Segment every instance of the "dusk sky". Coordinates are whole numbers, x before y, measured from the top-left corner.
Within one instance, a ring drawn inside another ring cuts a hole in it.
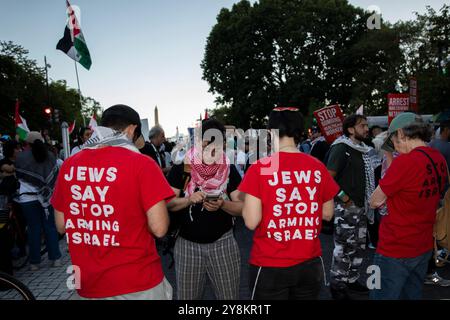
[[[202,78],[202,71],[200,67],[208,35],[221,8],[225,7],[229,8],[238,1],[226,0],[130,0],[74,0],[70,3],[81,7],[81,25],[93,62],[91,70],[87,71],[79,66],[81,89],[84,95],[90,96],[99,101],[104,109],[112,105],[120,103],[130,105],[138,111],[142,118],[148,118],[151,126],[154,122],[153,111],[155,106],[159,106],[159,116],[160,122],[166,130],[166,137],[174,136],[177,125],[184,134],[205,109],[214,107],[214,96],[208,92],[208,85]],[[0,0],[0,41],[11,41],[24,47],[31,52],[29,56],[43,66],[45,55],[52,67],[49,71],[50,78],[56,80],[65,79],[72,88],[77,88],[73,61],[61,52],[55,49],[58,41],[62,37],[67,18],[65,0],[45,0],[41,1],[19,0]],[[414,18],[414,10],[423,13],[427,4],[438,10],[446,1],[441,0],[411,1],[389,0],[350,0],[350,3],[365,9],[372,5],[376,5],[381,9],[384,19],[395,22]]]

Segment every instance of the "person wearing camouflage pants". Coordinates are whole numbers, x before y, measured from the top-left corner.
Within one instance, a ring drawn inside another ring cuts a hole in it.
[[[358,280],[360,275],[359,270],[363,260],[363,253],[366,248],[367,218],[365,214],[365,209],[352,205],[348,208],[344,208],[343,204],[338,204],[335,211],[335,228],[334,239],[335,247],[333,253],[333,258],[331,270],[331,284],[338,287],[340,283],[354,283]]]
[[[363,261],[363,253],[366,248],[366,237],[368,220],[373,221],[373,211],[368,206],[368,200],[373,192],[375,184],[373,170],[370,160],[369,153],[371,149],[363,143],[368,134],[368,123],[366,117],[359,115],[350,115],[343,122],[344,135],[335,140],[330,149],[327,168],[341,189],[336,198],[334,229],[334,237],[335,245],[330,273],[330,289],[333,299],[340,300],[351,299],[350,291],[357,293],[369,293],[366,285],[359,282],[359,269]]]

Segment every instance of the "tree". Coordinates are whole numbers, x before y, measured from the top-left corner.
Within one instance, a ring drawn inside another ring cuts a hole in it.
[[[6,132],[10,134],[14,133],[14,119],[15,103],[16,99],[20,99],[20,111],[23,117],[26,119],[31,130],[52,129],[52,136],[56,138],[60,138],[60,133],[59,124],[50,125],[48,118],[43,111],[47,103],[47,97],[45,73],[45,69],[38,66],[37,62],[28,58],[28,51],[22,47],[11,42],[0,42],[0,108],[2,111],[0,114],[0,128],[2,133]],[[59,110],[60,114],[60,120],[70,122],[76,120],[79,125],[83,123],[82,113],[78,91],[68,87],[66,81],[62,80],[52,81],[49,85],[49,92],[51,99],[51,106],[53,110]],[[93,109],[101,109],[99,103],[92,98],[88,97],[82,97],[83,112],[90,112],[91,117]]]
[[[406,85],[408,80],[407,76],[414,76],[418,79],[420,112],[434,114],[439,112],[446,108],[450,108],[450,70],[446,74],[445,70],[450,68],[450,54],[446,58],[444,52],[450,53],[450,5],[445,5],[437,12],[433,9],[427,6],[427,12],[422,15],[416,14],[416,19],[412,21],[398,23],[394,26],[399,30],[402,50],[404,56],[403,77],[402,82]]]
[[[396,31],[386,26],[381,30],[367,30],[367,20],[371,14],[351,5],[345,0],[262,0],[252,5],[249,1],[243,0],[233,6],[232,10],[222,9],[208,38],[203,63],[203,78],[210,84],[210,92],[218,95],[216,103],[222,107],[219,111],[227,116],[227,120],[242,128],[262,126],[270,111],[276,104],[300,106],[304,114],[309,114],[316,109],[332,103],[340,103],[345,112],[351,112],[362,103],[371,107],[370,111],[374,112],[386,105],[384,97],[394,87],[399,74],[402,57]]]

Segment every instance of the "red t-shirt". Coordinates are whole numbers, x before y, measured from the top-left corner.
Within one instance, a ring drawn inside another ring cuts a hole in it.
[[[85,150],[66,160],[61,168],[52,200],[53,207],[64,214],[67,240],[73,265],[79,267],[81,287],[78,291],[79,295],[86,298],[104,298],[148,290],[159,284],[164,279],[160,258],[157,252],[153,236],[149,233],[146,212],[160,201],[172,199],[174,194],[156,163],[148,157],[120,147],[107,147],[102,149],[92,150]]]
[[[382,219],[379,231],[379,240],[376,252],[386,257],[399,258],[411,258],[419,256],[433,249],[433,227],[436,217],[436,212],[440,196],[436,173],[429,159],[417,149],[423,150],[433,159],[442,178],[442,187],[446,184],[447,170],[445,158],[438,151],[428,147],[420,147],[407,154],[403,154],[394,159],[386,174],[379,184],[382,190],[387,195],[387,203],[388,215]]]
[[[254,234],[253,245],[250,257],[250,264],[257,266],[270,267],[290,267],[322,255],[322,251],[319,237],[322,225],[322,204],[333,199],[340,189],[325,167],[320,161],[308,155],[300,153],[277,153],[270,157],[260,160],[249,168],[239,188],[240,191],[251,195],[260,199],[262,203],[262,219]]]

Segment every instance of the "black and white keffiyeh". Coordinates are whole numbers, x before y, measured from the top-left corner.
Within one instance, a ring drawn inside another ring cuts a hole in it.
[[[90,149],[97,149],[110,146],[113,147],[121,147],[137,153],[140,153],[136,146],[132,142],[126,135],[125,133],[108,128],[99,126],[94,128],[94,132],[89,140],[87,140],[85,144],[81,146],[81,150]]]
[[[48,208],[50,205],[50,201],[57,178],[59,170],[55,156],[49,152],[48,157],[43,163],[37,163],[30,149],[19,154],[15,163],[16,171],[16,175],[19,180],[28,183],[38,190],[32,194],[37,196],[38,200],[44,209],[48,219],[49,213]]]
[[[374,222],[374,210],[370,208],[369,200],[371,196],[375,190],[375,176],[371,158],[370,155],[372,148],[363,143],[359,144],[354,143],[351,139],[344,135],[335,140],[332,146],[339,144],[344,144],[361,153],[363,158],[365,169],[365,212],[368,219],[371,224],[375,223]]]

